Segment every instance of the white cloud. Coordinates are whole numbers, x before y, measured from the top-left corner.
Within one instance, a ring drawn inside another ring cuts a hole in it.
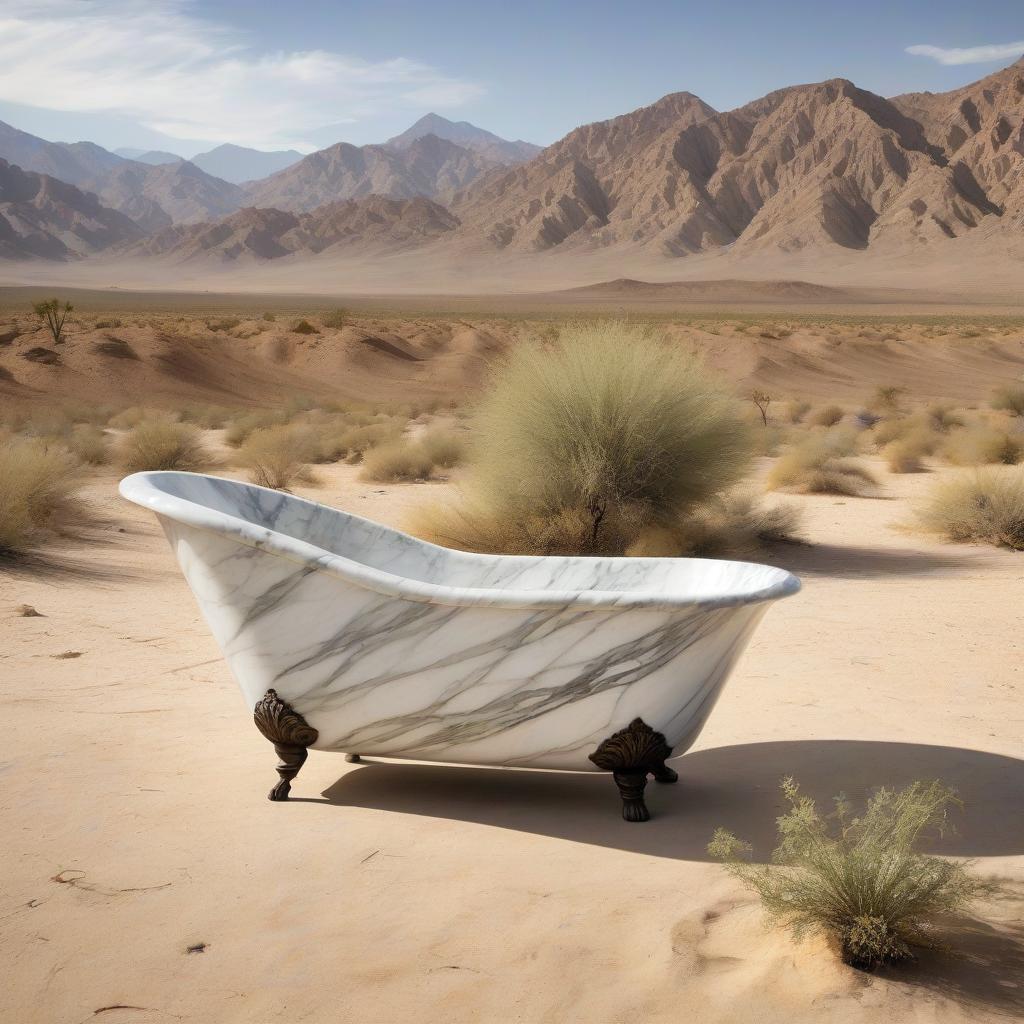
[[[479,85],[446,76],[431,66],[400,57],[376,62],[324,50],[297,52],[258,52],[238,30],[197,17],[189,0],[4,0],[0,9],[0,100],[59,111],[118,114],[176,138],[227,142],[264,148],[316,148],[306,140],[312,129],[406,108],[420,112],[432,107],[458,107],[481,93]]]
[[[913,55],[929,57],[944,65],[959,65],[1003,61],[1024,55],[1024,41],[1002,44],[994,44],[965,48],[945,48],[929,45],[914,45],[906,48],[906,52]]]

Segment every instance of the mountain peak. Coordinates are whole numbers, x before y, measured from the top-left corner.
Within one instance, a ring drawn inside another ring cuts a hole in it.
[[[438,114],[431,112],[421,117],[405,131],[387,141],[384,146],[394,149],[404,149],[420,138],[430,135],[474,151],[495,162],[508,164],[521,162],[530,158],[540,151],[540,147],[520,140],[506,140],[467,121],[454,122]]]

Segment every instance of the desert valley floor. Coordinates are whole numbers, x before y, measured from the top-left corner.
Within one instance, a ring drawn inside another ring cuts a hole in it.
[[[956,1024],[1024,1018],[1024,762],[1020,758],[1024,649],[1020,626],[1024,555],[987,546],[942,543],[913,527],[914,500],[950,467],[897,475],[872,456],[881,496],[786,495],[803,512],[802,543],[778,545],[760,557],[800,575],[803,592],[770,610],[694,748],[677,762],[679,786],[647,789],[653,820],[640,826],[624,823],[607,777],[368,760],[357,765],[314,751],[284,805],[266,801],[276,758],[257,731],[152,517],[116,496],[117,469],[99,466],[87,476],[88,519],[38,553],[0,563],[0,669],[5,730],[0,807],[6,826],[0,952],[7,966],[0,1019],[26,1024],[319,1021],[428,1024],[436,1022],[798,1024],[802,1022]],[[0,394],[11,404],[132,401],[167,408],[190,400],[257,408],[301,392],[396,401],[468,401],[488,361],[524,329],[548,331],[565,311],[358,310],[343,327],[302,338],[287,330],[306,299],[192,297],[185,299],[75,295],[87,325],[74,329],[55,360],[24,354],[51,347],[25,316],[29,293],[6,290],[0,329],[16,324],[0,351]],[[875,787],[938,777],[959,790],[965,809],[935,852],[974,859],[974,870],[1004,887],[1001,899],[980,903],[956,932],[957,953],[926,952],[914,966],[867,975],[845,968],[823,942],[765,929],[758,905],[705,851],[716,826],[750,838],[760,859],[770,855],[783,775],[825,802],[841,791],[858,801]],[[1024,374],[1024,325],[1015,311],[846,313],[794,301],[792,311],[634,309],[700,349],[738,390],[763,385],[779,396],[855,404],[882,383],[905,387],[908,400],[982,406],[993,385]],[[368,484],[353,464],[316,466],[318,481],[296,493],[400,528],[423,502],[456,494],[460,471],[421,483]],[[213,452],[226,454],[221,433],[206,431]],[[760,458],[755,484],[773,460]]]

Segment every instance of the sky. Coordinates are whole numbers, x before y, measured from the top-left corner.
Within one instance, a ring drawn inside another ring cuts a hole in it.
[[[1019,0],[862,0],[852,4],[797,0],[733,0],[729,2],[574,0],[471,0],[0,0],[0,119],[43,138],[64,141],[90,140],[109,148],[165,149],[188,157],[225,141],[267,150],[293,148],[306,152],[342,141],[360,144],[385,141],[429,111],[486,128],[502,136],[548,145],[578,125],[628,112],[673,91],[691,91],[719,110],[728,110],[783,86],[843,76],[880,95],[952,89],[989,74],[1024,54],[1024,4]]]

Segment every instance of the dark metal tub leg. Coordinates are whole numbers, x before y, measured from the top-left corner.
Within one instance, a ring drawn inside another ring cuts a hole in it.
[[[308,757],[307,748],[317,741],[318,734],[292,706],[280,698],[274,689],[270,689],[256,704],[253,711],[254,721],[261,734],[272,743],[279,759],[277,770],[279,780],[267,797],[274,802],[288,800],[291,784]]]
[[[612,772],[621,797],[623,818],[631,822],[648,821],[650,816],[644,801],[644,794],[648,774],[652,774],[658,782],[667,783],[677,782],[678,774],[664,763],[673,753],[664,736],[637,718],[625,728],[611,735],[601,743],[589,759],[599,768]]]

